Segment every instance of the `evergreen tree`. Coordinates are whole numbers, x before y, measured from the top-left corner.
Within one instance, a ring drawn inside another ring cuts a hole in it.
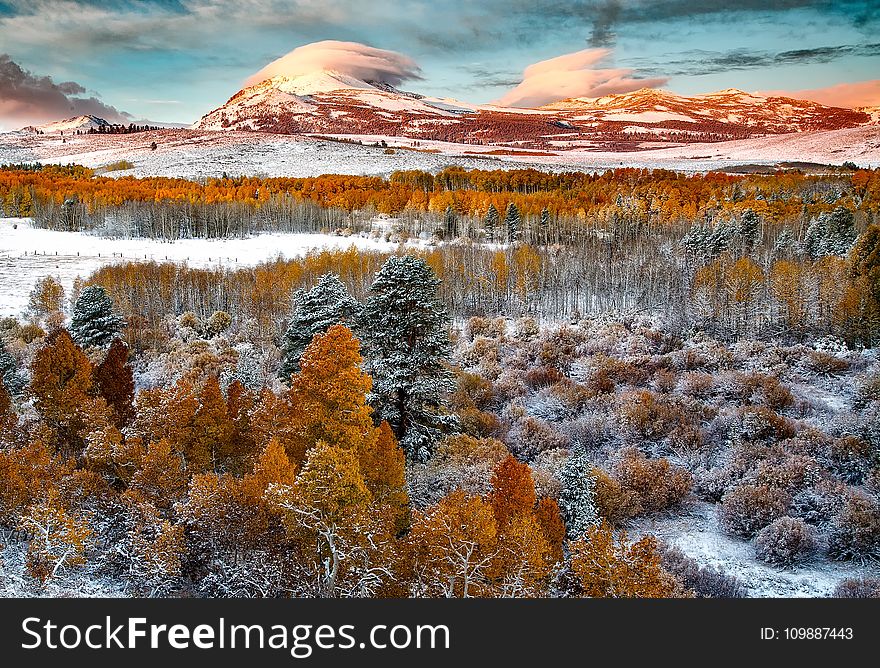
[[[742,213],[740,217],[738,230],[744,250],[748,250],[752,248],[756,242],[760,231],[761,219],[759,215],[751,209],[745,209]]]
[[[507,234],[507,238],[509,242],[516,242],[521,239],[522,227],[522,219],[518,208],[512,201],[507,208],[504,222]]]
[[[804,238],[804,248],[808,255],[814,259],[828,255],[844,256],[848,253],[857,236],[854,226],[854,217],[852,211],[840,205],[831,213],[824,212],[811,221]]]
[[[6,348],[2,339],[0,339],[0,379],[10,395],[16,396],[22,393],[26,385],[26,381],[23,375],[19,373],[17,361],[14,357]]]
[[[500,215],[494,204],[490,204],[483,222],[486,235],[486,241],[490,242],[494,242],[497,234],[498,227],[500,223]]]
[[[294,296],[294,312],[282,342],[283,357],[279,374],[283,380],[289,381],[292,374],[299,372],[301,356],[316,334],[323,334],[333,325],[342,324],[352,328],[360,310],[360,305],[350,295],[337,274],[325,274],[310,291],[298,290]]]
[[[560,480],[562,487],[559,499],[559,506],[566,525],[566,530],[569,538],[574,539],[581,537],[592,527],[598,523],[598,515],[595,505],[595,480],[591,466],[584,453],[577,449],[573,449],[560,474]]]
[[[72,336],[77,343],[84,347],[94,346],[103,347],[111,343],[119,334],[125,323],[121,316],[113,312],[113,302],[102,286],[92,285],[83,289],[75,304],[70,329]]]
[[[438,437],[455,426],[455,417],[445,413],[445,394],[453,389],[452,375],[446,365],[452,350],[448,335],[449,317],[445,308],[436,296],[440,282],[429,266],[421,259],[410,256],[389,258],[377,275],[364,309],[361,324],[367,360],[366,368],[373,379],[372,399],[378,421],[387,420],[403,448],[412,459],[427,460]]]

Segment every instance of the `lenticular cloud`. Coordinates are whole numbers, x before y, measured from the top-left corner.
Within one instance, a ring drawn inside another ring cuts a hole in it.
[[[266,66],[247,80],[246,85],[254,85],[277,75],[297,76],[323,70],[332,70],[363,80],[381,81],[395,86],[407,80],[420,79],[421,70],[415,61],[404,55],[393,51],[380,49],[354,42],[332,41],[328,40],[308,44],[297,48]]]
[[[619,68],[593,68],[601,61],[611,54],[611,49],[587,49],[553,58],[533,64],[525,69],[522,82],[495,103],[502,106],[533,108],[568,98],[581,97],[593,98],[613,94],[630,92],[644,87],[653,88],[667,83],[667,78],[638,79],[633,77],[634,70]]]

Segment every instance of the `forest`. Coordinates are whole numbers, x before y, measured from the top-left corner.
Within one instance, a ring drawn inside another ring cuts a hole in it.
[[[83,168],[18,166],[0,171],[0,193],[6,214],[33,218],[36,226],[114,236],[246,236],[266,231],[385,235],[402,242],[394,253],[324,250],[241,269],[196,269],[169,263],[117,263],[77,282],[70,294],[51,276],[36,284],[27,313],[0,321],[0,591],[5,595],[424,597],[729,597],[768,595],[756,573],[701,562],[650,529],[708,512],[725,538],[748,546],[756,568],[837,572],[824,595],[880,597],[880,366],[872,349],[880,332],[880,173],[868,170],[741,176],[618,170],[601,174],[443,171],[393,174],[389,179],[331,176],[310,179],[220,179],[199,183],[167,179],[105,178]],[[428,246],[407,246],[410,237],[428,238]]]

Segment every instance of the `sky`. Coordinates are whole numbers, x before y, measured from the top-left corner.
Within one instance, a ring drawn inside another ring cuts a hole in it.
[[[219,105],[277,60],[281,70],[330,63],[344,70],[350,55],[352,71],[362,72],[370,57],[403,89],[469,101],[531,106],[578,95],[592,97],[650,86],[688,95],[728,88],[794,94],[844,106],[880,105],[880,3],[875,0],[470,0],[111,0],[0,0],[0,126],[12,127],[27,119],[38,122],[91,112],[117,122],[146,119],[165,122],[192,122]]]

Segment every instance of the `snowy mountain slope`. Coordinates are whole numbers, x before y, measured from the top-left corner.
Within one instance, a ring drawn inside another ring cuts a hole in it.
[[[377,123],[387,127],[389,122],[402,123],[411,117],[449,118],[454,115],[451,111],[421,101],[421,96],[402,92],[384,82],[367,82],[335,71],[319,71],[294,77],[279,75],[243,89],[234,95],[226,104],[204,116],[192,127],[203,130],[245,129],[282,133],[319,133],[332,131],[340,124],[361,129],[375,127]]]
[[[22,129],[22,131],[27,132],[50,134],[74,134],[77,132],[88,132],[89,130],[112,126],[109,122],[102,118],[91,115],[85,115],[48,123],[36,126],[29,126]]]
[[[822,131],[859,126],[872,122],[870,113],[781,97],[764,97],[733,89],[689,97],[654,89],[642,89],[631,93],[595,98],[573,98],[535,109],[526,109],[470,104],[451,99],[432,98],[403,92],[384,82],[364,81],[333,71],[320,71],[294,77],[279,75],[238,91],[227,103],[203,117],[193,128],[205,130],[254,130],[283,134],[378,135],[463,144],[563,150],[585,148],[602,151],[628,151],[654,149],[659,145],[675,145],[736,140],[763,135]]]

